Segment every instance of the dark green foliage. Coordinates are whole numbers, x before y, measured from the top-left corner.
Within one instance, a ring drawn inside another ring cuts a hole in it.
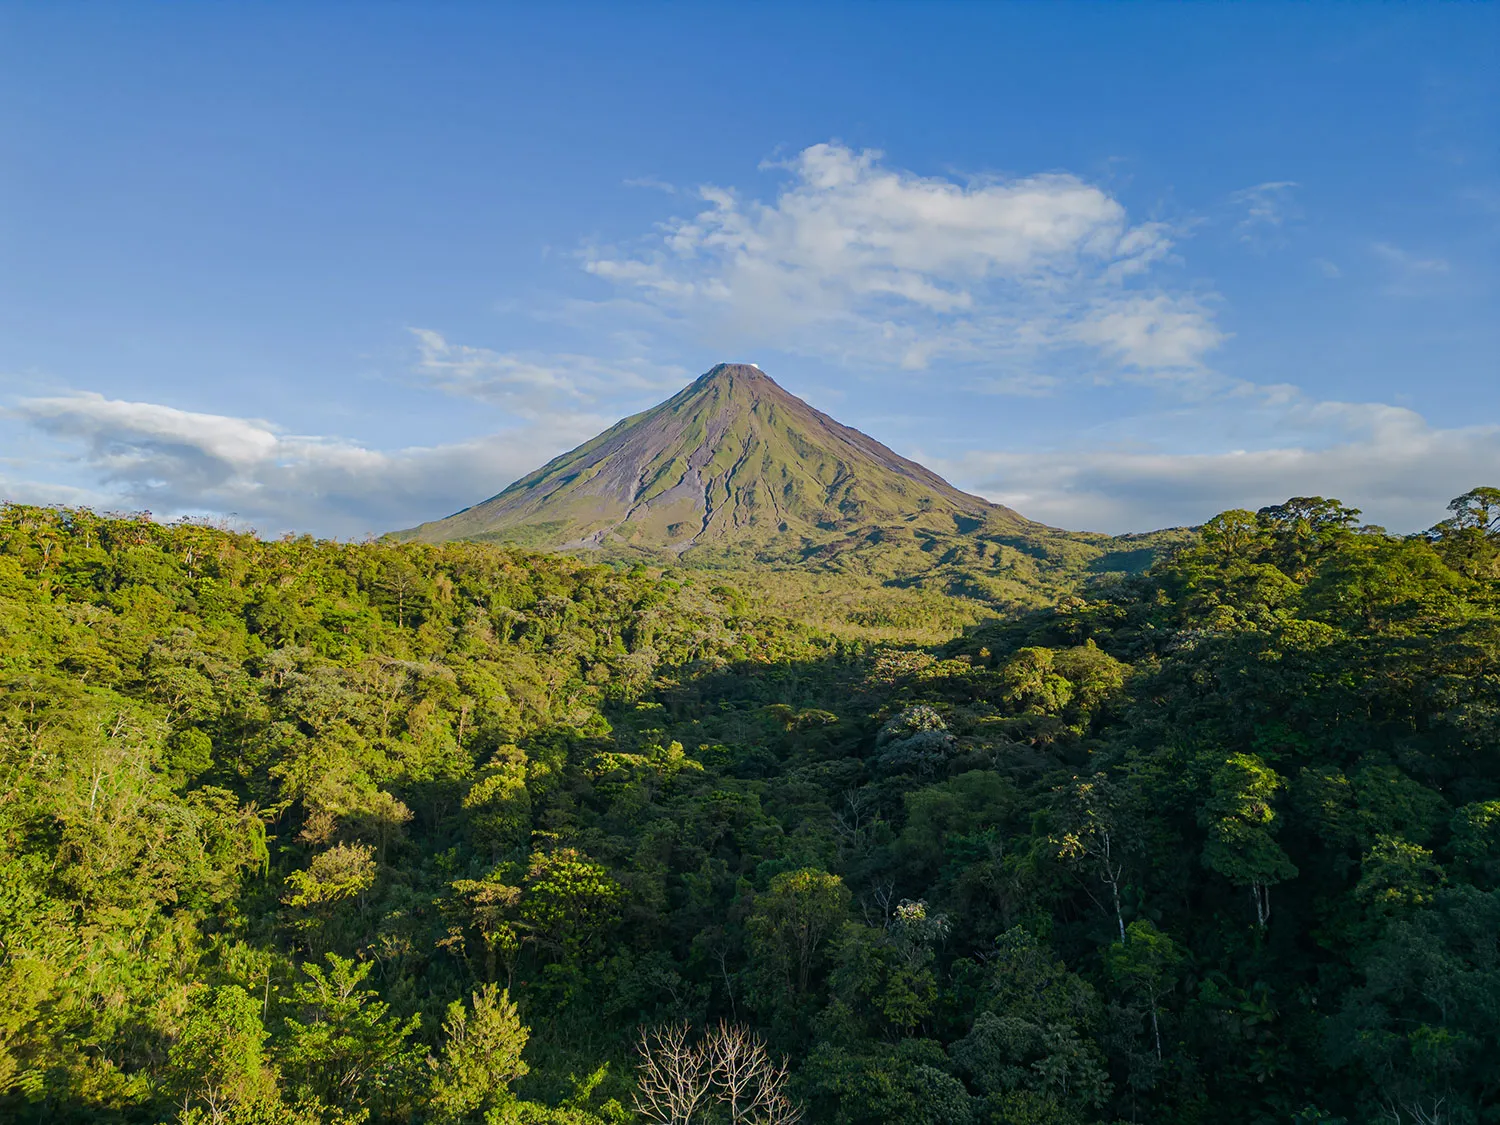
[[[1500,584],[1495,490],[1474,489],[1427,536],[1394,538],[1321,497],[1221,516],[1155,569],[1023,617],[988,620],[934,648],[888,645],[889,624],[807,625],[805,584],[731,586],[723,572],[614,568],[483,545],[272,543],[205,527],[16,507],[0,513],[0,1118],[25,1122],[629,1122],[640,1027],[749,1025],[791,1063],[791,1092],[810,1123],[1500,1122]]]

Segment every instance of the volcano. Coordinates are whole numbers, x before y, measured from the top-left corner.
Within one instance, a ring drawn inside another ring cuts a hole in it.
[[[806,568],[856,575],[889,585],[922,585],[1008,605],[1036,604],[1091,579],[1142,570],[1165,548],[1184,539],[1181,530],[1115,537],[1056,529],[956,488],[935,473],[797,399],[753,364],[719,364],[665,402],[619,423],[471,508],[392,536],[425,542],[486,541],[540,550],[594,554],[602,559],[670,562],[688,566]]]
[[[459,539],[491,540],[548,549],[622,549],[669,555],[746,550],[755,555],[783,558],[790,552],[815,552],[842,539],[891,527],[949,535],[1000,525],[1016,532],[1032,524],[1011,510],[966,493],[860,431],[847,427],[785,390],[755,365],[719,364],[661,405],[623,420],[590,441],[558,457],[491,498],[447,518],[419,526],[401,536],[435,542]]]

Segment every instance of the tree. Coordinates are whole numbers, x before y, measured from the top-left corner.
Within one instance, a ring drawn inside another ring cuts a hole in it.
[[[1107,956],[1107,964],[1111,975],[1119,985],[1145,999],[1149,1010],[1156,1054],[1159,1062],[1163,1055],[1159,1018],[1161,997],[1173,986],[1177,969],[1184,957],[1171,937],[1160,932],[1150,920],[1141,919],[1132,922],[1127,928],[1125,940],[1112,946]]]
[[[1361,877],[1354,890],[1355,897],[1392,911],[1425,905],[1431,902],[1432,894],[1444,880],[1444,872],[1433,860],[1433,852],[1396,836],[1378,835],[1372,848],[1363,858]]]
[[[938,1043],[923,1039],[904,1039],[897,1043],[864,1045],[839,1041],[820,1042],[811,1053],[803,1078],[815,1104],[815,1119],[837,1125],[884,1125],[898,1121],[904,1125],[970,1125],[975,1121],[976,1101],[952,1073]]]
[[[1307,576],[1320,558],[1336,545],[1350,536],[1361,511],[1343,505],[1338,501],[1314,496],[1292,498],[1281,504],[1264,507],[1257,512],[1257,521],[1272,534],[1272,555],[1277,565],[1289,576],[1300,581]]]
[[[376,870],[373,846],[340,844],[315,856],[308,869],[292,871],[287,877],[288,890],[283,900],[289,905],[312,910],[357,896],[368,890],[374,881]]]
[[[1204,524],[1201,533],[1201,544],[1205,550],[1217,556],[1221,563],[1232,563],[1243,559],[1264,542],[1265,531],[1263,523],[1257,519],[1256,514],[1244,509],[1232,509],[1217,514]]]
[[[1449,518],[1456,527],[1476,530],[1489,535],[1500,535],[1500,488],[1490,487],[1477,487],[1454,499],[1446,506],[1453,515]]]
[[[533,853],[522,891],[519,912],[534,941],[567,959],[575,959],[592,946],[605,928],[617,918],[623,890],[604,868],[573,847]]]
[[[1500,799],[1467,804],[1453,814],[1451,824],[1454,854],[1460,871],[1473,882],[1486,889],[1500,889]]]
[[[378,1112],[402,1104],[411,1091],[421,1054],[407,1043],[421,1025],[418,1015],[403,1022],[388,1018],[389,1006],[374,991],[360,987],[373,969],[373,962],[357,963],[329,951],[326,970],[311,962],[302,966],[306,979],[297,983],[292,998],[302,1018],[286,1018],[286,1037],[279,1050],[284,1068],[299,1095],[347,1112],[368,1109]]]
[[[268,1034],[261,1023],[260,1004],[242,989],[231,985],[200,991],[192,1003],[187,1018],[169,1052],[172,1082],[184,1114],[200,1106],[211,1125],[223,1125],[236,1107],[279,1102],[275,1076],[264,1059],[263,1046]]]
[[[1226,877],[1233,885],[1250,888],[1258,926],[1264,930],[1271,916],[1270,887],[1298,875],[1298,870],[1274,839],[1277,822],[1272,800],[1284,784],[1281,778],[1255,754],[1232,754],[1214,771],[1199,819],[1209,835],[1201,858],[1205,866]]]
[[[983,968],[977,1002],[980,1009],[964,1036],[949,1045],[950,1059],[975,1089],[1001,1108],[1001,1120],[1069,1121],[1090,1119],[1112,1093],[1106,1063],[1096,1042],[1101,1010],[1093,988],[1058,959],[1024,927],[1014,927],[996,940]],[[1032,1116],[1019,1112],[1024,1106]]]
[[[937,767],[956,747],[957,742],[936,710],[930,706],[923,704],[906,708],[886,723],[877,734],[876,747],[882,751],[875,760],[882,769],[889,772],[913,770],[927,774]]]
[[[530,1069],[521,1057],[530,1032],[520,1021],[515,1004],[491,982],[473,993],[469,1008],[458,1000],[449,1005],[443,1028],[446,1039],[442,1059],[437,1067],[432,1088],[432,1105],[443,1120],[458,1122],[513,1099],[508,1085],[527,1074]]]
[[[465,927],[472,927],[478,934],[484,949],[484,976],[491,981],[497,977],[497,960],[504,960],[507,990],[512,986],[517,959],[522,946],[522,930],[517,910],[521,897],[521,888],[504,884],[493,872],[490,877],[480,880],[456,880],[451,884],[463,909],[464,926],[454,928],[452,941],[467,953],[463,933]]]
[[[671,1125],[683,1125],[703,1119],[712,1111],[723,1114],[732,1125],[796,1125],[803,1115],[787,1094],[788,1074],[786,1061],[776,1062],[769,1054],[762,1039],[747,1027],[722,1021],[699,1040],[694,1038],[689,1025],[681,1022],[642,1031],[637,1041],[638,1060],[635,1105],[637,1112],[650,1121]]]
[[[1472,578],[1493,577],[1500,559],[1500,488],[1478,487],[1452,500],[1448,506],[1451,516],[1433,527],[1427,534],[1449,565]]]
[[[765,892],[756,897],[755,908],[747,924],[753,954],[765,978],[779,982],[781,993],[794,1001],[807,995],[820,946],[845,918],[850,895],[839,877],[810,867],[776,875]]]
[[[1500,1098],[1500,1063],[1493,1046],[1500,1041],[1500,977],[1496,970],[1496,934],[1500,932],[1500,892],[1480,892],[1469,886],[1438,891],[1432,905],[1391,923],[1384,934],[1360,959],[1362,981],[1345,995],[1342,1009],[1327,1025],[1328,1054],[1334,1065],[1357,1066],[1363,1081],[1362,1096],[1371,1121],[1381,1112],[1391,1121],[1434,1122],[1483,1121],[1480,1107],[1493,1107]]]
[[[705,1051],[710,1087],[733,1125],[793,1125],[801,1119],[802,1112],[788,1097],[788,1069],[786,1059],[776,1062],[769,1054],[762,1039],[745,1026],[721,1021],[708,1035]]]
[[[636,1046],[638,1056],[635,1110],[648,1120],[666,1125],[688,1125],[710,1096],[711,1090],[707,1053],[703,1044],[693,1039],[690,1026],[683,1021],[661,1028],[641,1030]]]
[[[327,941],[325,933],[341,903],[362,897],[374,884],[377,870],[373,846],[339,844],[315,856],[307,869],[293,871],[286,877],[286,891],[281,900],[296,911],[294,925],[304,934],[309,951],[315,951]]]
[[[431,602],[431,585],[409,558],[401,554],[385,556],[374,586],[375,601],[394,616],[397,629],[404,629],[409,622],[419,625]]]
[[[1003,700],[1022,713],[1041,715],[1058,715],[1065,709],[1074,695],[1074,685],[1055,668],[1055,654],[1052,649],[1043,647],[1021,648],[1000,672],[1005,686],[1002,695]]]
[[[1126,931],[1123,915],[1122,890],[1125,873],[1125,849],[1121,838],[1124,819],[1123,794],[1102,772],[1087,779],[1075,778],[1070,786],[1058,791],[1063,831],[1049,840],[1057,856],[1066,863],[1085,863],[1093,867],[1095,874],[1109,894],[1109,902],[1122,942]]]

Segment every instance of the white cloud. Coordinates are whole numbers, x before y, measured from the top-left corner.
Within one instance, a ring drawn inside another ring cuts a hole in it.
[[[1122,205],[1101,188],[1066,173],[958,182],[885,167],[878,153],[818,143],[780,166],[790,177],[771,204],[742,198],[731,190],[709,185],[697,191],[705,207],[690,217],[671,220],[636,251],[595,249],[585,253],[585,269],[724,344],[750,340],[804,354],[846,357],[919,369],[940,358],[971,360],[1093,346],[1136,369],[1195,368],[1222,337],[1200,302],[1141,282],[1173,249],[1169,229],[1161,223],[1131,223]]]
[[[294,530],[348,536],[382,532],[440,516],[476,502],[612,422],[614,418],[584,414],[550,416],[545,424],[509,430],[469,442],[386,452],[335,439],[288,434],[266,421],[184,411],[160,404],[113,400],[87,391],[21,401],[9,412],[60,440],[83,469],[101,483],[96,490],[0,479],[5,498],[38,502],[86,503],[92,506],[145,509],[167,518],[183,514],[234,515],[268,533]]]
[[[1216,346],[1224,337],[1214,326],[1208,314],[1189,299],[1168,297],[1158,294],[1117,299],[1099,304],[1075,328],[1076,336],[1127,367],[1143,370],[1194,370],[1202,354]]]
[[[1037,453],[973,451],[940,466],[956,483],[1034,518],[1062,526],[1118,532],[1199,523],[1227,507],[1260,507],[1297,495],[1333,496],[1364,510],[1364,518],[1402,532],[1424,529],[1442,518],[1447,500],[1479,484],[1500,484],[1500,424],[1438,430],[1413,411],[1387,405],[1306,401],[1286,387],[1258,391],[1266,408],[1276,407],[1276,390],[1289,394],[1278,431],[1285,435],[1321,432],[1334,436],[1322,444],[1282,442],[1259,448],[1187,454],[1121,446]]]
[[[0,502],[8,502],[46,506],[86,507],[101,511],[110,510],[115,506],[116,497],[96,489],[74,486],[52,481],[46,481],[0,474]]]
[[[654,176],[626,178],[623,182],[625,186],[659,191],[669,194],[676,194],[678,190],[677,186]]]

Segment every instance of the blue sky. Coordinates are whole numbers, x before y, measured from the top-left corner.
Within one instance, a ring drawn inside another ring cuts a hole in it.
[[[1220,510],[1314,492],[1341,497],[1397,531],[1430,525],[1451,496],[1500,477],[1500,6],[1342,5],[374,5],[0,5],[0,497],[230,517],[263,530],[354,536],[401,527],[463,507],[725,359],[757,362],[792,392],[979,493],[1061,526],[1121,531],[1197,522]]]

